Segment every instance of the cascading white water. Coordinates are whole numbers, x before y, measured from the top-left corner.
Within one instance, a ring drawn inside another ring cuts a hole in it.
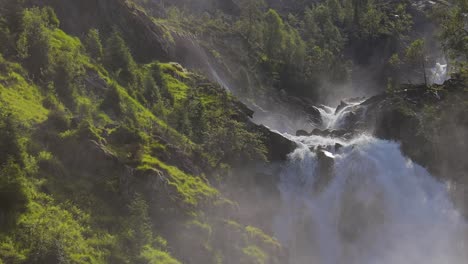
[[[437,84],[443,84],[447,79],[447,67],[448,67],[447,63],[445,63],[437,62],[433,68],[431,70],[431,82]],[[445,61],[445,60],[446,59],[442,60]]]
[[[290,156],[289,163],[283,169],[279,186],[281,192],[282,204],[275,219],[274,229],[277,237],[290,251],[290,264],[457,264],[468,263],[468,241],[467,224],[460,214],[455,210],[449,197],[447,186],[433,178],[425,169],[403,156],[397,143],[378,139],[368,135],[359,135],[350,140],[319,136],[301,137],[288,136],[300,146]],[[339,126],[341,118],[356,105],[350,105],[335,115],[334,109],[324,107],[320,108],[325,128],[333,129]],[[333,147],[327,149],[325,158],[332,170],[329,176],[318,168],[324,165],[317,152],[310,149],[319,146],[335,146],[336,142],[343,146],[337,150]]]

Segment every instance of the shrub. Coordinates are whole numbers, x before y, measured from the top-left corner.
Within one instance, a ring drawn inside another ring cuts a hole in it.
[[[0,216],[4,215],[4,218],[0,217],[0,227],[9,227],[15,223],[17,217],[21,212],[25,210],[28,200],[24,185],[24,176],[19,165],[10,160],[0,169]],[[2,224],[2,220],[4,221]]]
[[[128,47],[121,35],[118,31],[114,31],[111,36],[107,39],[104,54],[104,62],[105,66],[117,76],[122,83],[127,84],[131,84],[135,82],[135,76],[134,72],[136,69],[136,64]]]
[[[18,132],[17,125],[11,114],[2,112],[0,108],[0,166],[1,166],[11,159],[12,161],[22,164],[22,152],[21,147],[18,140]]]
[[[48,27],[47,20],[44,16],[43,10],[36,8],[30,8],[32,9],[27,9],[23,12],[22,21],[22,29],[17,44],[17,48],[20,58],[24,60],[25,65],[34,79],[41,79],[44,75],[50,71],[51,51],[51,35],[47,28]]]
[[[113,84],[109,87],[109,89],[102,103],[101,104],[100,108],[105,111],[116,116],[120,116],[123,112],[121,107],[121,103],[122,99],[118,89],[117,85]]]
[[[90,29],[87,34],[84,41],[84,44],[89,55],[97,61],[100,61],[103,55],[103,48],[99,32],[97,29]]]

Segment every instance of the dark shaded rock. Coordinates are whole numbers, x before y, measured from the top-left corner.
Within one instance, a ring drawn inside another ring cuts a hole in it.
[[[270,130],[266,127],[262,125],[257,126],[258,131],[264,136],[264,141],[268,151],[267,155],[268,161],[283,161],[287,159],[287,156],[295,150],[297,146],[294,142],[288,139],[277,133]]]
[[[234,104],[235,107],[237,111],[245,115],[245,116],[249,118],[253,118],[254,112],[253,110],[248,107],[244,104],[239,101],[235,101]]]
[[[311,135],[321,136],[326,137],[330,136],[331,131],[327,129],[326,130],[314,129],[311,133]]]
[[[318,176],[317,180],[314,184],[314,188],[313,186],[315,192],[323,190],[326,186],[331,180],[333,176],[333,170],[335,162],[334,159],[333,154],[329,152],[322,147],[321,146],[316,149],[318,162],[318,166],[317,167],[316,172]]]
[[[102,32],[110,32],[114,29],[119,30],[130,47],[136,60],[140,62],[149,62],[156,59],[162,61],[168,61],[174,52],[174,45],[169,39],[164,37],[167,33],[166,29],[156,23],[143,11],[136,8],[131,2],[122,0],[83,0],[79,1],[67,0],[62,1],[58,0],[42,0],[35,3],[41,5],[52,6],[60,20],[60,27],[67,32],[72,33],[77,36],[83,35],[91,28],[97,28]]]
[[[333,137],[343,137],[350,132],[346,131],[348,130],[335,130],[331,131],[330,135]]]
[[[352,111],[345,114],[345,115],[343,118],[343,122],[341,126],[342,129],[348,130],[352,130],[356,128],[356,125],[359,120],[359,116],[356,112]],[[358,109],[357,111],[359,111]]]
[[[310,105],[309,105],[305,107],[305,111],[309,117],[309,118],[313,123],[321,125],[323,122],[320,111],[314,106]]]
[[[466,153],[468,149],[466,141],[468,137],[468,111],[462,105],[468,100],[467,85],[465,80],[452,79],[447,81],[442,85],[438,85],[430,89],[423,85],[402,85],[398,91],[373,97],[363,103],[367,108],[364,117],[365,123],[364,127],[374,132],[377,137],[400,142],[403,153],[417,163],[429,169],[432,174],[448,180],[456,178],[456,182],[465,181],[468,185],[468,180],[460,180],[467,177],[458,177],[453,175],[460,175],[468,171],[468,160],[459,153]]]
[[[339,143],[336,143],[334,147],[335,151],[336,152],[338,152],[341,148],[345,147]]]
[[[299,130],[296,132],[296,136],[310,136],[311,134],[304,130]]]
[[[335,115],[337,114],[346,107],[350,105],[349,104],[343,101],[342,100],[337,108],[336,107]]]

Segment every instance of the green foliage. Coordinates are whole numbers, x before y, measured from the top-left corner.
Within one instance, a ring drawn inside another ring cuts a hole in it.
[[[281,59],[278,57],[282,53],[285,48],[285,41],[286,37],[285,28],[283,21],[279,15],[275,10],[271,9],[266,13],[265,18],[264,38],[265,52],[268,59],[273,61]]]
[[[406,57],[410,62],[421,63],[424,59],[425,61],[425,43],[423,39],[417,39],[408,46],[406,50]]]
[[[43,106],[41,102],[42,98],[43,98],[37,86],[29,83],[25,77],[27,75],[24,70],[20,65],[6,61],[0,56],[0,103],[2,106],[2,111],[6,111],[14,115],[14,119],[18,119],[25,125],[29,125],[46,120],[48,111]]]
[[[117,84],[112,84],[109,88],[105,96],[105,97],[100,106],[101,109],[117,117],[121,115],[123,111],[121,107],[121,103],[122,99]]]
[[[151,73],[147,73],[144,75],[143,84],[143,95],[146,102],[146,106],[151,109],[152,106],[157,103],[161,100],[161,94],[160,89],[156,82]]]
[[[89,55],[97,61],[100,61],[103,55],[103,48],[99,32],[97,29],[90,29],[86,35],[85,37],[84,44]]]
[[[9,28],[7,22],[4,17],[0,18],[0,39],[2,40],[0,43],[0,54],[8,54],[14,49],[13,38],[13,37]]]
[[[0,18],[0,35],[11,41],[0,46],[0,97],[2,116],[0,120],[0,165],[0,224],[5,229],[0,230],[0,263],[180,263],[168,252],[175,252],[178,257],[184,249],[168,246],[174,243],[174,239],[166,241],[158,236],[162,226],[176,226],[167,219],[173,216],[207,238],[193,243],[207,251],[200,259],[223,261],[226,251],[217,250],[211,238],[217,230],[207,221],[189,219],[192,211],[214,206],[221,200],[219,191],[211,185],[212,175],[205,176],[206,172],[253,160],[264,160],[266,151],[263,140],[253,126],[244,122],[246,118],[232,96],[203,77],[189,72],[176,63],[153,63],[137,65],[121,34],[115,31],[109,36],[103,48],[98,31],[91,29],[81,41],[58,28],[60,22],[50,7],[26,9],[18,8],[18,27],[11,27],[15,23],[7,16]],[[275,62],[275,71],[284,71],[285,66],[301,68],[306,47],[298,30],[283,21],[276,11],[281,41],[275,49],[279,48],[280,54],[273,54],[265,60]],[[252,14],[254,20],[262,21],[261,26],[245,30],[250,31],[252,45],[263,42],[265,19],[263,5],[259,0],[256,12],[244,10],[246,19]],[[223,14],[207,14],[202,18],[207,27],[199,26],[200,32],[229,28]],[[267,235],[253,229],[251,239],[267,243]],[[266,50],[262,43],[252,55],[258,58],[263,57]],[[235,249],[239,257],[243,246]]]
[[[433,16],[440,25],[439,32],[439,36],[445,49],[451,58],[458,67],[461,72],[465,72],[465,76],[468,66],[466,65],[468,50],[468,32],[466,28],[466,15],[468,12],[468,4],[466,0],[454,0],[451,5],[439,4],[433,9]]]
[[[126,221],[128,221],[126,225],[128,229],[124,233],[126,237],[125,238],[130,246],[127,249],[128,253],[126,254],[133,256],[138,256],[140,253],[140,251],[150,253],[146,251],[152,248],[147,248],[148,244],[152,243],[153,237],[152,229],[151,225],[151,221],[148,214],[148,205],[141,195],[137,194],[132,200],[128,206],[129,216]]]
[[[256,246],[248,246],[243,249],[243,253],[247,256],[253,260],[253,263],[258,264],[263,264],[267,263],[268,257],[266,253],[262,250]],[[240,263],[250,263],[250,261],[248,260],[244,260],[244,261]]]
[[[150,247],[152,246],[146,245],[141,252],[140,257],[138,263],[153,264],[178,264],[182,263],[180,262],[172,257],[171,257],[169,253]]]
[[[381,25],[383,21],[384,17],[384,13],[373,5],[369,5],[369,7],[364,14],[361,20],[361,31],[364,37],[372,39],[378,37],[380,34],[385,33],[385,29]]]
[[[48,28],[50,26],[48,23],[48,13],[45,9],[34,8],[30,9],[26,9],[23,13],[22,24],[22,30],[17,43],[17,48],[19,56],[24,60],[25,66],[30,72],[34,79],[42,79],[50,70],[50,61],[52,60],[50,52],[51,50],[51,37]]]
[[[69,51],[62,51],[54,57],[55,61],[54,74],[54,82],[55,88],[57,95],[63,99],[67,105],[73,105],[75,96],[75,84],[76,78],[84,73],[84,69],[82,64],[76,62],[76,60],[80,55],[78,49],[74,49]]]
[[[17,249],[17,248],[13,241],[10,237],[0,237],[0,263],[10,263],[15,264],[24,263],[26,259],[26,257],[23,252]]]
[[[17,162],[22,162],[22,152],[19,140],[18,124],[15,121],[11,114],[3,112],[1,108],[0,109],[0,147],[1,151],[0,154],[0,166],[4,165],[10,160]]]
[[[400,58],[398,53],[396,53],[392,55],[389,60],[389,64],[393,67],[396,68],[400,67],[400,66],[402,62]]]
[[[201,177],[192,176],[185,173],[176,167],[167,165],[156,158],[148,155],[144,155],[142,161],[142,165],[138,168],[141,170],[149,169],[153,167],[161,169],[165,171],[170,175],[169,184],[175,187],[179,196],[180,194],[183,200],[183,201],[189,205],[197,205],[200,203],[206,203],[213,199],[218,195],[218,191],[211,186],[207,184],[205,179]]]
[[[251,239],[256,239],[260,240],[264,243],[276,249],[282,248],[279,242],[275,239],[271,237],[266,234],[261,230],[258,228],[251,226],[247,226],[245,229]]]
[[[2,212],[3,216],[0,220],[1,226],[0,231],[7,231],[4,229],[10,228],[15,225],[16,218],[25,210],[28,201],[27,194],[25,191],[25,175],[21,169],[14,161],[14,159],[11,159],[6,162],[1,162],[0,173],[0,212]],[[4,137],[1,137],[2,141],[8,139]],[[7,154],[9,153],[2,153],[2,156]]]
[[[266,150],[259,135],[246,130],[244,124],[234,120],[222,119],[221,120],[214,117],[209,117],[213,122],[217,122],[218,126],[213,126],[209,128],[206,134],[205,142],[206,146],[205,147],[208,152],[212,154],[213,162],[218,165],[225,162],[229,162],[237,163],[241,162],[245,159],[250,160],[254,159],[265,160],[265,156]]]
[[[408,46],[405,52],[405,55],[408,62],[414,65],[417,65],[422,71],[422,72],[426,86],[427,86],[426,66],[426,52],[425,43],[423,39],[417,39]]]
[[[21,227],[14,236],[17,238],[17,243],[27,248],[28,254],[28,263],[103,263],[102,258],[96,249],[93,248],[90,240],[84,237],[88,237],[86,224],[77,219],[87,217],[77,210],[75,215],[54,204],[51,198],[42,194],[36,193],[36,199],[29,204],[27,213],[23,214],[18,221],[18,225]]]
[[[134,72],[136,69],[136,64],[128,47],[121,35],[121,33],[115,30],[108,39],[107,39],[104,52],[104,56],[103,61],[106,66],[111,71],[117,76],[119,80],[123,82],[126,85],[131,84],[135,81],[135,77]]]
[[[245,34],[246,40],[252,44],[261,40],[258,37],[261,32],[261,25],[263,10],[266,6],[264,0],[243,0],[239,5],[241,8],[241,13],[239,21],[237,26],[242,34]]]

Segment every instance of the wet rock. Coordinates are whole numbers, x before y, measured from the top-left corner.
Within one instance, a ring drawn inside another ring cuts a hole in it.
[[[316,171],[318,178],[313,187],[315,192],[319,192],[325,188],[331,180],[333,176],[333,168],[335,163],[334,159],[334,155],[326,150],[322,147],[318,147],[316,151],[317,155],[318,165]]]
[[[347,130],[334,130],[329,134],[333,137],[341,137],[345,136],[348,132]]]
[[[323,130],[317,129],[315,129],[309,134],[313,135],[326,137],[330,136],[331,132],[331,131],[327,129]]]
[[[323,123],[323,122],[320,111],[314,106],[310,106],[312,105],[305,107],[305,111],[308,115],[310,120],[314,123],[319,125]]]
[[[310,136],[311,134],[304,130],[299,130],[296,132],[296,136]]]
[[[287,159],[287,156],[295,150],[297,146],[294,142],[288,139],[277,133],[270,130],[266,127],[261,125],[256,127],[258,131],[263,134],[265,140],[265,144],[268,151],[267,156],[268,160],[273,161],[283,161]]]
[[[342,149],[344,146],[342,144],[338,143],[336,143],[334,147],[335,148],[335,152],[341,151],[339,150]]]
[[[336,107],[335,115],[337,114],[346,107],[350,105],[349,104],[343,101],[342,100],[337,108]]]

